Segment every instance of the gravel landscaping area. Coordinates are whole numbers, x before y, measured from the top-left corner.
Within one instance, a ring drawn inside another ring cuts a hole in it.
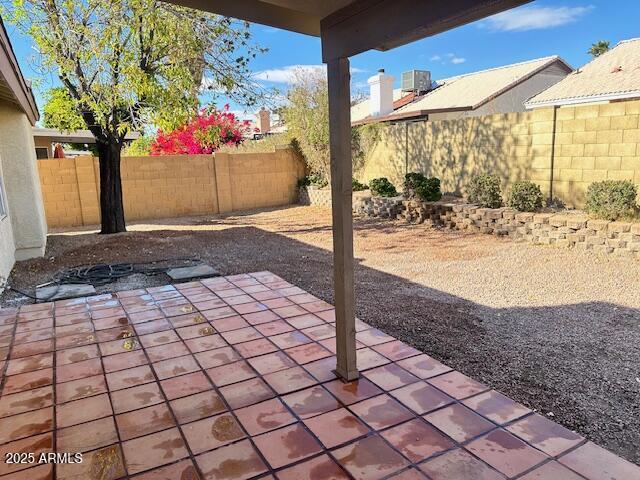
[[[587,252],[528,245],[487,235],[445,231],[397,222],[358,219],[355,225],[357,315],[362,319],[538,411],[635,463],[640,462],[640,261],[591,254]],[[17,263],[10,280],[15,287],[26,289],[47,281],[61,268],[83,264],[118,262],[141,262],[195,256],[228,274],[268,270],[332,303],[332,270],[330,209],[315,207],[294,207],[235,216],[186,218],[130,225],[128,233],[108,236],[82,231],[50,234],[46,258]],[[148,277],[139,275],[100,289],[107,291],[168,283],[166,276]],[[16,303],[16,294],[8,291],[0,299],[2,306]]]

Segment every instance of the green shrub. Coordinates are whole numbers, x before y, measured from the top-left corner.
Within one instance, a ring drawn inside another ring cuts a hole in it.
[[[507,205],[520,211],[527,212],[532,212],[542,207],[543,203],[543,195],[539,185],[530,181],[519,181],[513,183],[507,198]]]
[[[368,189],[369,188],[367,185],[360,182],[357,179],[353,178],[352,183],[352,191],[363,191]]]
[[[298,180],[298,187],[302,187],[313,186],[320,188],[327,186],[328,184],[327,180],[323,176],[319,174],[311,174]]]
[[[392,197],[398,195],[395,186],[386,178],[383,177],[381,178],[372,179],[369,183],[369,185],[372,195],[377,196],[388,197]]]
[[[623,217],[632,217],[636,212],[638,207],[636,203],[637,193],[637,187],[629,180],[620,181],[606,180],[605,181],[595,182],[589,185],[586,196],[586,208],[587,212],[599,218],[609,220],[616,220]]]
[[[412,172],[405,175],[404,186],[404,195],[408,198],[413,198],[417,197],[426,201],[437,201],[441,199],[442,195],[440,188],[440,179],[433,177],[425,177],[422,173]]]
[[[502,206],[502,200],[500,182],[500,178],[496,175],[479,175],[471,178],[470,183],[467,189],[468,200],[473,203],[485,208],[497,208]]]

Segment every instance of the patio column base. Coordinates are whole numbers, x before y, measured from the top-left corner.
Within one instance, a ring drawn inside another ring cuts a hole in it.
[[[352,380],[357,380],[359,377],[359,372],[357,369],[348,371],[343,370],[338,367],[334,371],[335,374],[341,379],[347,382],[354,381]]]

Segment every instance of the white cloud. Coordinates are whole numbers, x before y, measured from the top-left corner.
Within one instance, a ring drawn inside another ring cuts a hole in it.
[[[466,62],[466,58],[458,56],[454,53],[445,53],[443,54],[437,54],[433,55],[428,59],[432,62],[439,63],[443,65],[452,64],[456,65]]]
[[[461,64],[465,62],[466,62],[466,58],[460,57],[455,57],[455,56],[451,59],[451,63],[454,64]]]
[[[290,84],[295,78],[296,74],[303,73],[307,73],[326,72],[326,66],[321,64],[315,65],[308,65],[298,64],[296,65],[291,65],[279,68],[269,69],[256,72],[252,77],[256,80],[265,81],[275,83]],[[355,67],[351,67],[351,73],[354,74],[367,72],[366,71]]]
[[[595,8],[591,5],[586,6],[568,7],[555,7],[527,6],[503,12],[488,18],[480,23],[482,26],[487,27],[492,30],[501,31],[525,31],[529,30],[553,28],[575,22]]]
[[[434,62],[439,61],[443,58],[439,55],[433,55],[433,56],[429,58],[429,60]]]

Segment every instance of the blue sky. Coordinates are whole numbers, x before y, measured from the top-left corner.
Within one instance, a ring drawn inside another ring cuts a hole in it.
[[[398,85],[401,71],[413,69],[430,70],[434,79],[551,55],[559,55],[576,68],[590,60],[586,51],[593,42],[602,39],[610,40],[613,45],[621,40],[640,36],[640,0],[539,0],[530,4],[482,21],[471,24],[386,52],[370,51],[351,58],[354,89],[366,89],[366,79],[382,68],[395,77]],[[253,24],[254,39],[259,45],[270,48],[268,53],[259,56],[251,65],[257,77],[265,86],[285,89],[292,69],[300,65],[321,69],[320,39]],[[13,26],[6,25],[25,76],[43,79],[35,87],[40,106],[41,94],[56,80],[53,75],[43,76],[33,68],[35,54],[28,39],[17,34]],[[231,105],[234,110],[245,110],[241,105]],[[221,97],[218,102],[221,106],[227,101]]]

